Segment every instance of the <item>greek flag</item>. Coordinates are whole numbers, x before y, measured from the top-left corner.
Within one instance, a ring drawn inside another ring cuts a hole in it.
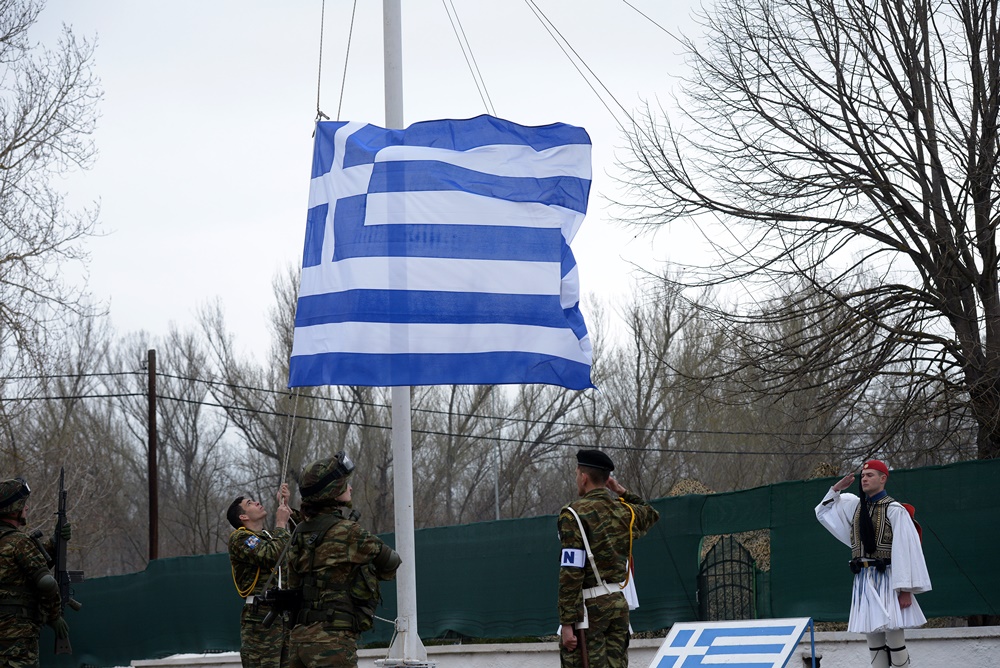
[[[345,385],[388,386],[447,384],[551,384],[573,389],[589,388],[592,349],[580,308],[577,266],[569,246],[585,215],[591,181],[590,140],[584,129],[562,124],[529,128],[486,115],[466,120],[442,120],[417,123],[404,130],[389,130],[361,123],[325,122],[317,123],[302,268],[288,386]]]
[[[648,668],[693,668],[713,666],[727,666],[731,668],[782,668],[787,667],[807,627],[812,629],[812,618],[675,623]]]

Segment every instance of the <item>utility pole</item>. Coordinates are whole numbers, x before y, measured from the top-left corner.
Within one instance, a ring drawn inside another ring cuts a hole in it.
[[[150,348],[147,352],[148,408],[148,443],[147,460],[148,464],[149,534],[149,561],[158,559],[158,496],[157,465],[157,435],[156,412],[156,350]]]

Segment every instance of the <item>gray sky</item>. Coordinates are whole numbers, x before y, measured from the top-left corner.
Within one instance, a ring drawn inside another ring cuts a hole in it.
[[[266,316],[274,273],[301,260],[317,93],[321,0],[175,0],[163,3],[131,0],[50,0],[34,37],[52,45],[60,21],[70,24],[78,35],[97,38],[96,68],[105,92],[96,140],[100,154],[91,172],[67,180],[65,187],[77,204],[99,199],[104,236],[91,241],[90,286],[94,298],[108,303],[113,324],[122,332],[141,329],[162,336],[172,321],[184,329],[192,324],[198,307],[219,297],[239,345],[260,356],[267,348]],[[646,265],[686,251],[663,235],[652,253],[650,240],[612,226],[602,195],[612,194],[615,150],[624,143],[610,114],[522,0],[453,0],[497,115],[528,126],[562,121],[586,128],[592,137],[595,178],[588,215],[574,244],[584,294],[623,295],[630,289],[629,261]],[[667,102],[683,66],[678,42],[620,0],[536,0],[543,11],[619,101],[631,112],[646,100]],[[403,0],[404,116],[406,124],[438,118],[465,118],[487,112],[441,1]],[[384,125],[381,1],[361,0],[357,8],[340,118]],[[348,0],[326,0],[320,107],[332,120],[337,117],[352,5]],[[669,31],[689,30],[687,2],[629,1]]]

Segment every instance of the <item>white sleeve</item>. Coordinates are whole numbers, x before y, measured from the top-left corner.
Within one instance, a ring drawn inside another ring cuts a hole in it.
[[[893,502],[887,510],[887,515],[892,528],[893,538],[891,557],[892,586],[895,591],[907,591],[917,594],[932,590],[931,583],[922,551],[920,540],[915,527],[907,511],[898,503]]]
[[[817,519],[832,535],[847,546],[851,546],[851,527],[854,513],[860,501],[856,495],[843,492],[839,493],[834,491],[831,487],[822,501],[815,509]]]

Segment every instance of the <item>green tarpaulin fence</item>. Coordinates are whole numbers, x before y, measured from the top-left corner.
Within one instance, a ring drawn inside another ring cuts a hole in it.
[[[809,617],[825,621],[846,621],[850,595],[849,551],[816,522],[813,510],[834,479],[779,484],[738,492],[705,496],[695,495],[655,500],[661,519],[648,536],[635,544],[636,582],[641,605],[631,618],[635,631],[661,629],[675,622],[697,620],[697,582],[701,541],[707,536],[769,528],[771,551],[770,570],[757,576],[757,615],[773,617]],[[452,633],[481,639],[552,635],[557,630],[556,595],[559,548],[554,515],[420,530],[416,531],[419,633],[424,640]],[[85,604],[81,612],[68,612],[74,656],[52,656],[52,631],[42,631],[43,666],[123,666],[136,659],[155,658],[177,653],[238,650],[238,622],[241,602],[233,588],[227,554],[155,560],[142,573],[92,579],[75,586],[76,598]],[[915,504],[923,532],[923,545],[935,589],[919,598],[927,617],[1000,614],[1000,571],[993,566],[1000,549],[1000,497],[993,491],[1000,476],[1000,459],[892,472],[888,491],[897,499]],[[395,611],[395,583],[385,583],[379,617],[391,619]],[[380,621],[362,639],[364,643],[389,642],[392,623]]]

